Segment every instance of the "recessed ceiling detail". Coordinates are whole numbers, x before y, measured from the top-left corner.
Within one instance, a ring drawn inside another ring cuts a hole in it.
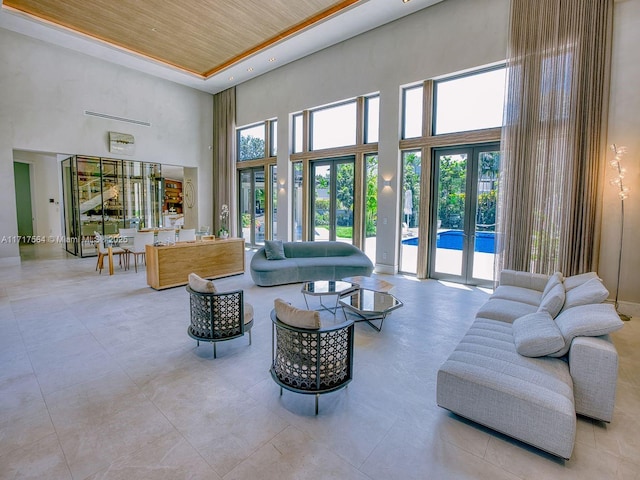
[[[154,1],[120,0],[3,0],[1,5],[9,11],[17,12],[46,23],[104,42],[117,48],[161,63],[202,78],[207,78],[258,52],[319,23],[364,0],[242,0],[199,0],[186,2],[163,0]]]

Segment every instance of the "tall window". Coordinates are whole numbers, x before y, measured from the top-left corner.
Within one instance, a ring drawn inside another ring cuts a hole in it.
[[[364,220],[365,228],[365,232],[364,251],[375,265],[376,259],[376,247],[378,199],[378,155],[365,155],[365,216]]]
[[[408,151],[403,153],[402,158],[402,192],[401,196],[402,206],[402,236],[400,256],[401,262],[400,267],[400,271],[410,273],[417,274],[419,235],[420,185],[421,163],[421,151]]]
[[[402,235],[400,239],[400,271],[414,273],[420,278],[435,277],[438,273],[436,262],[445,254],[458,253],[454,249],[442,250],[441,246],[447,233],[443,229],[452,230],[458,216],[453,214],[444,219],[440,215],[444,210],[454,208],[456,203],[467,199],[465,205],[475,205],[474,198],[467,197],[478,190],[478,202],[488,200],[490,196],[483,190],[485,179],[481,176],[477,187],[472,183],[468,190],[451,191],[439,184],[438,174],[444,172],[439,180],[444,181],[451,176],[446,164],[439,170],[441,156],[435,157],[435,152],[450,147],[463,145],[468,158],[482,147],[491,146],[491,152],[500,150],[499,142],[501,137],[502,115],[505,92],[505,67],[482,68],[472,73],[458,74],[436,80],[426,80],[422,84],[405,88],[402,93],[402,138],[398,144],[403,154],[403,185],[399,194],[402,214]],[[486,275],[481,275],[476,267],[480,255],[463,255],[464,268],[455,280],[475,284],[486,283]],[[456,227],[463,232],[458,236],[469,244],[465,251],[474,252],[469,238],[484,236],[487,232],[476,235],[470,225],[470,220],[463,224],[461,215],[460,225]],[[487,220],[481,219],[475,222],[480,225],[487,225],[491,222],[487,215]],[[420,175],[420,168],[426,168],[429,175]],[[467,213],[465,218],[475,218],[471,213]],[[469,182],[477,177],[469,175]],[[428,179],[431,185],[422,184]],[[433,255],[437,251],[441,256]]]
[[[277,165],[270,165],[270,175],[272,183],[271,186],[271,223],[271,237],[276,240],[277,237],[277,209],[278,193],[277,170]]]
[[[238,203],[240,216],[237,220],[239,228],[248,245],[262,245],[265,239],[275,238],[276,233],[275,222],[277,190],[276,186],[277,120],[274,119],[251,125],[237,128],[238,174]]]
[[[303,225],[303,169],[302,162],[295,162],[292,166],[292,205],[293,233],[292,235],[293,241],[301,241],[303,237],[302,233]]]
[[[293,165],[292,194],[292,228],[294,240],[317,240],[324,238],[350,242],[372,254],[375,260],[375,249],[367,244],[374,243],[377,217],[377,192],[368,191],[370,183],[377,190],[377,156],[379,132],[379,115],[380,97],[377,92],[351,99],[346,99],[327,105],[292,114],[292,131],[291,143],[293,151],[289,158]]]

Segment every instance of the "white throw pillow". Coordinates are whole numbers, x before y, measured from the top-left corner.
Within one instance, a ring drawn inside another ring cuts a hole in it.
[[[321,325],[320,320],[319,312],[301,309],[295,307],[281,299],[279,298],[274,300],[274,306],[277,318],[284,323],[285,323],[294,327],[306,329],[319,329]]]
[[[543,292],[542,296],[545,297],[549,292],[552,289],[557,285],[562,283],[563,278],[561,272],[556,272],[551,276],[550,276],[548,281]]]
[[[599,336],[608,334],[622,328],[623,324],[618,315],[613,305],[604,303],[586,305],[578,306],[565,310],[556,317],[555,322],[563,336],[564,340],[564,348],[550,355],[556,357],[563,356],[569,351],[573,338],[580,336]]]
[[[564,278],[564,282],[565,290],[567,291],[571,290],[585,283],[590,280],[599,278],[596,272],[587,272],[589,273],[579,274]]]
[[[211,280],[207,280],[202,278],[194,273],[190,273],[188,277],[189,287],[196,292],[201,293],[216,293],[216,289],[214,284]]]
[[[609,292],[598,278],[594,278],[570,290],[566,291],[565,301],[563,311],[573,307],[592,304],[600,304],[608,298]]]
[[[565,302],[565,290],[562,283],[560,281],[543,296],[538,309],[538,312],[548,312],[553,319],[559,314],[562,309]]]
[[[562,349],[565,345],[565,340],[560,330],[548,312],[544,311],[523,316],[514,321],[512,329],[515,347],[517,352],[521,355],[529,357],[539,357],[552,354]]]

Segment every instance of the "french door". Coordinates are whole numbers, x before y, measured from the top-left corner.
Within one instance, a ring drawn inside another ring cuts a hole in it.
[[[238,190],[239,198],[239,211],[240,231],[247,244],[255,246],[264,244],[265,236],[265,176],[263,167],[244,169],[239,172],[239,186]]]
[[[429,277],[479,285],[492,283],[494,278],[496,208],[497,199],[498,175],[500,155],[499,144],[487,144],[489,145],[433,149],[434,182],[431,221],[430,270]]]
[[[314,241],[324,240],[341,241],[353,244],[354,181],[355,179],[354,172],[355,158],[352,156],[329,159],[324,159],[311,162],[312,193],[311,198],[311,225],[309,238]]]

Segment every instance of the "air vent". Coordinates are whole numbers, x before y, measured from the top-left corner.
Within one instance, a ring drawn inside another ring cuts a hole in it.
[[[150,127],[152,125],[148,122],[132,119],[101,113],[89,111],[84,111],[85,115],[86,115],[113,120],[134,124],[144,126]]]

